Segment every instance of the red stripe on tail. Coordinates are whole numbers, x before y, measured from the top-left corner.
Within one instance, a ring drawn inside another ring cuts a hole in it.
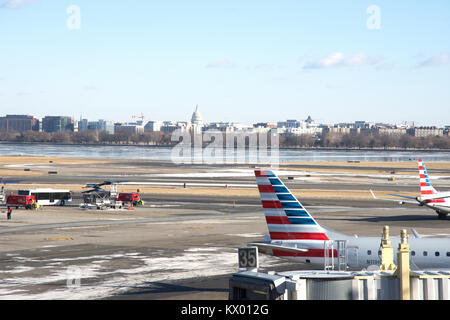
[[[266,216],[267,225],[268,224],[290,224],[290,222],[287,216]]]
[[[262,200],[262,204],[263,208],[272,208],[281,209],[283,208],[280,202],[278,201],[268,201]]]
[[[255,176],[258,177],[267,177],[267,176],[264,171],[260,170],[255,170]]]
[[[272,186],[270,185],[258,185],[259,192],[264,193],[273,193],[275,192]]]

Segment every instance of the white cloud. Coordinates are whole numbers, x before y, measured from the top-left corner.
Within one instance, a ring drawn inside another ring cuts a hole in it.
[[[23,8],[32,4],[36,1],[34,0],[10,0],[0,4],[0,8],[19,9]]]
[[[423,61],[416,66],[419,67],[425,67],[436,66],[445,65],[450,63],[450,55],[446,53],[442,53],[433,56]]]
[[[322,59],[317,59],[308,61],[303,67],[303,69],[319,69],[337,67],[347,67],[367,65],[372,65],[378,63],[382,58],[376,58],[370,57],[364,53],[360,53],[353,55],[349,56],[339,52],[335,52],[330,54]]]
[[[224,59],[222,60],[211,62],[205,67],[207,68],[234,68],[237,66],[236,63],[233,62],[228,59]]]

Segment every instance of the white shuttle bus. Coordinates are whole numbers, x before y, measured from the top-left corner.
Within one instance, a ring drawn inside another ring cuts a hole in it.
[[[31,189],[27,190],[19,190],[18,193],[20,195],[25,195],[34,196],[36,201],[39,205],[48,206],[54,205],[54,206],[58,205],[63,206],[72,203],[72,195],[70,190],[45,189],[44,189]]]

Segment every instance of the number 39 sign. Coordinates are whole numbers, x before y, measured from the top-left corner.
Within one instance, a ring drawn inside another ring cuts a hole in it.
[[[238,249],[239,268],[257,268],[259,267],[258,262],[258,248],[256,247],[243,247]]]

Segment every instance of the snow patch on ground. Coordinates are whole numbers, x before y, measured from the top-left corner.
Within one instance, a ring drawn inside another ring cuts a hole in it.
[[[48,264],[48,274],[43,277],[42,272],[35,276],[28,275],[34,268],[24,265],[14,271],[0,270],[0,274],[2,285],[0,292],[0,299],[34,299],[38,300],[47,299],[63,300],[68,299],[100,299],[125,292],[131,289],[156,282],[176,280],[199,277],[207,277],[233,273],[238,271],[237,260],[237,249],[231,248],[207,247],[193,247],[185,250],[179,255],[171,257],[152,257],[136,252],[123,254],[99,255],[85,257],[39,260]],[[124,267],[113,270],[108,265],[114,259],[126,259],[123,263]],[[43,284],[55,284],[48,286],[52,289],[37,293],[35,287]],[[261,255],[260,262],[270,267],[271,260]],[[17,257],[22,264],[37,261],[32,259]],[[253,237],[260,236],[259,234],[240,234],[245,237]],[[70,262],[70,266],[66,265]]]

